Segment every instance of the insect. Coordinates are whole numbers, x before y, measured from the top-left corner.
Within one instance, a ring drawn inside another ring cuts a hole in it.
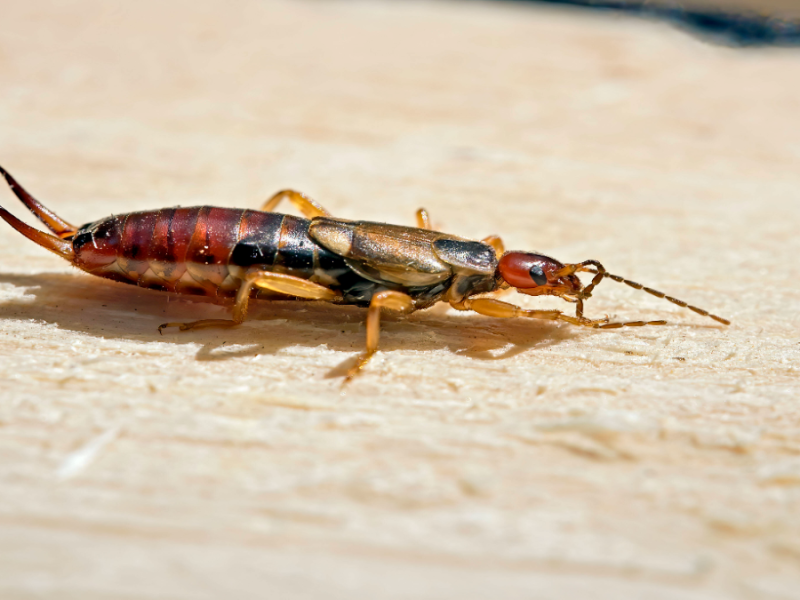
[[[506,250],[497,236],[474,241],[432,230],[426,210],[417,211],[417,227],[337,219],[305,194],[290,189],[276,193],[259,211],[204,206],[155,210],[116,215],[75,228],[42,205],[0,166],[0,170],[16,197],[53,232],[49,234],[29,226],[0,206],[0,216],[28,239],[68,260],[75,267],[98,276],[151,289],[206,296],[233,303],[232,320],[212,319],[161,324],[159,332],[174,326],[183,331],[206,327],[229,327],[243,323],[251,298],[293,298],[367,307],[366,349],[346,375],[345,382],[358,373],[378,350],[381,308],[408,314],[442,301],[456,309],[499,318],[529,318],[556,321],[597,329],[662,325],[667,321],[609,322],[608,318],[590,319],[584,315],[584,303],[606,277],[728,325],[729,321],[653,289],[607,272],[596,259],[567,264],[540,254]],[[574,317],[557,310],[531,310],[497,299],[497,293],[510,289],[532,296],[556,296],[575,305]],[[284,200],[289,200],[306,218],[272,212]],[[577,273],[593,274],[590,284],[583,286]]]

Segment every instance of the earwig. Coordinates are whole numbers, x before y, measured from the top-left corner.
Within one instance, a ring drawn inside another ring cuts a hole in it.
[[[0,217],[25,237],[65,259],[83,271],[112,280],[167,292],[208,296],[220,301],[233,298],[232,318],[163,323],[158,332],[174,326],[183,331],[200,328],[237,326],[245,320],[250,299],[301,299],[367,307],[366,349],[346,375],[345,382],[361,371],[378,349],[382,308],[408,314],[442,301],[459,310],[468,310],[496,318],[530,318],[557,321],[597,329],[666,325],[665,320],[610,322],[608,318],[590,319],[584,315],[584,303],[606,277],[729,326],[730,321],[659,291],[610,273],[596,260],[564,264],[548,256],[527,252],[507,252],[497,235],[474,241],[432,230],[427,210],[416,211],[417,228],[335,218],[312,198],[291,189],[276,193],[258,211],[204,206],[136,212],[112,216],[76,228],[33,198],[2,166],[0,172],[18,199],[53,233],[46,233],[27,225],[0,206]],[[530,310],[495,298],[508,288],[530,296],[551,295],[576,305],[574,317],[557,310]],[[306,218],[273,212],[282,200],[289,200]],[[583,286],[577,273],[594,274],[590,284]]]

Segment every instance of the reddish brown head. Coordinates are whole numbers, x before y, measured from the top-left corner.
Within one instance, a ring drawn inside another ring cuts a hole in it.
[[[499,261],[497,272],[500,278],[521,293],[532,295],[552,295],[566,297],[565,299],[578,298],[583,287],[578,277],[573,274],[559,276],[558,272],[564,269],[565,265],[549,257],[532,253],[518,252],[506,252]]]

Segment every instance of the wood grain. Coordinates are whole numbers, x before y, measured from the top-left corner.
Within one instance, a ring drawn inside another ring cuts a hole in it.
[[[345,392],[334,374],[364,347],[363,310],[294,303],[260,304],[237,330],[157,334],[162,321],[225,317],[227,309],[91,278],[0,226],[0,597],[5,598],[658,598],[796,598],[800,577],[799,279],[800,128],[796,127],[800,64],[796,51],[713,48],[658,23],[536,6],[473,3],[305,2],[158,2],[4,3],[0,33],[0,163],[63,218],[79,224],[122,211],[193,204],[254,207],[279,188],[295,187],[312,195],[337,216],[411,224],[418,206],[429,208],[436,226],[469,238],[501,233],[510,248],[537,250],[569,262],[595,257],[610,269],[733,319],[730,329],[608,281],[599,288],[586,311],[618,319],[667,318],[665,328],[596,332],[545,323],[517,323],[437,310],[385,322],[381,354]],[[0,202],[22,217],[23,209],[8,191]],[[527,298],[524,305],[550,307],[559,303]]]

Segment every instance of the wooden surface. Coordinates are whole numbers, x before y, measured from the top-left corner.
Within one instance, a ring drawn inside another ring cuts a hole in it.
[[[335,374],[364,346],[363,310],[308,304],[261,304],[241,329],[157,334],[159,322],[225,316],[226,309],[91,278],[25,240],[3,223],[0,231],[0,598],[21,598],[513,598],[800,598],[800,339],[798,313],[800,193],[800,55],[788,50],[740,51],[711,47],[657,23],[545,7],[472,3],[279,3],[101,2],[68,2],[4,3],[0,33],[0,161],[41,200],[71,222],[82,223],[116,212],[197,203],[254,208],[273,191],[290,186],[309,192],[338,216],[411,224],[416,207],[426,206],[438,227],[471,238],[499,232],[511,248],[538,250],[566,261],[598,258],[612,270],[732,318],[730,329],[610,282],[600,286],[587,312],[619,319],[668,318],[665,328],[596,332],[545,323],[501,321],[437,309],[385,323],[380,355],[344,393]],[[0,202],[22,217],[25,209],[5,190]],[[529,298],[525,306],[559,306]]]
[[[757,14],[781,17],[795,17],[800,15],[800,7],[795,0],[677,0],[656,0],[644,4],[652,6],[682,7],[688,10],[698,9],[703,10],[719,10],[734,13]]]
[[[697,0],[689,2],[682,2],[681,4],[688,7],[718,8],[731,11],[757,12],[764,15],[768,15],[794,17],[800,16],[800,7],[795,0]]]

